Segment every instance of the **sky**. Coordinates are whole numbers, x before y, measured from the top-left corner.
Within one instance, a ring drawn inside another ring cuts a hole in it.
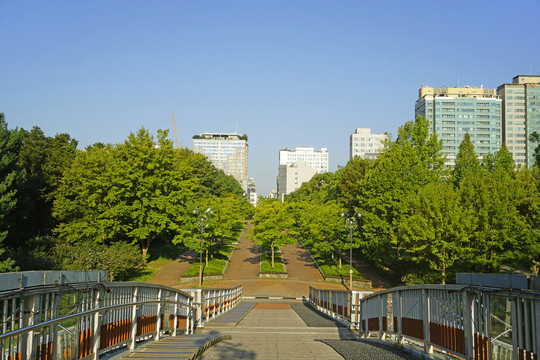
[[[206,132],[238,132],[249,137],[249,176],[256,179],[259,195],[266,196],[277,184],[279,149],[303,146],[328,149],[330,172],[346,165],[349,158],[349,136],[358,126],[396,135],[398,127],[414,118],[414,106],[421,85],[438,87],[469,86],[492,88],[511,81],[515,75],[540,74],[540,0],[410,1],[312,0],[78,0],[0,0],[0,112],[5,114],[8,127],[29,129],[38,125],[48,137],[65,132],[78,141],[80,150],[96,142],[121,143],[144,126],[155,136],[158,129],[170,129],[170,139],[174,138],[171,114],[175,116],[180,146],[193,148],[192,136]]]

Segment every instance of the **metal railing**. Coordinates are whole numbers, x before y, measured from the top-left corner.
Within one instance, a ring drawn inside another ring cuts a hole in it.
[[[467,359],[536,359],[540,351],[540,293],[529,291],[521,291],[465,285],[420,285],[398,287],[368,295],[347,291],[325,290],[310,288],[310,301],[321,310],[348,323],[357,330],[362,337],[376,337],[380,339],[393,339],[400,344],[409,343],[419,345],[424,353],[431,354],[435,351]]]
[[[228,311],[239,303],[242,299],[242,285],[230,288],[210,289],[184,289],[182,290],[191,295],[194,300],[193,304],[196,310],[194,316],[194,320],[199,327],[203,327],[205,323],[224,312]]]
[[[197,304],[193,296],[184,291],[164,286],[142,283],[103,282],[107,273],[99,272],[29,272],[25,273],[0,274],[0,360],[25,359],[97,359],[100,354],[123,347],[134,351],[139,341],[149,339],[159,340],[164,334],[176,335],[192,333],[195,326],[202,326],[209,318],[229,309],[241,299],[242,289],[238,287],[233,289],[195,290]]]

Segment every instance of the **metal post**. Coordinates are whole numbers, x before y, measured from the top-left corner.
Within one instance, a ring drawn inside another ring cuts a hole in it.
[[[132,307],[131,322],[131,338],[129,344],[129,348],[131,352],[135,351],[136,344],[137,326],[137,305],[133,305]],[[134,303],[136,303],[138,299],[138,293],[139,287],[135,287],[133,290],[132,301]]]
[[[355,212],[350,218],[347,212],[348,211],[344,211],[339,215],[345,218],[345,228],[349,230],[350,236],[350,256],[349,285],[349,290],[351,290],[352,292],[353,286],[353,276],[352,255],[352,242],[353,230],[357,228],[357,223],[356,216],[361,217],[361,213]]]
[[[177,336],[178,317],[178,294],[176,291],[174,301],[175,302],[174,307],[173,330],[173,336]]]
[[[433,354],[433,347],[430,341],[430,306],[431,300],[429,296],[429,290],[425,289],[422,289],[422,311],[423,323],[424,345],[424,352],[429,354]]]
[[[350,289],[352,292],[353,286],[353,270],[352,261],[352,240],[353,230],[351,227],[350,232],[350,262],[349,279]]]
[[[401,290],[400,292],[399,290],[395,292],[396,296],[396,304],[393,306],[397,306],[396,311],[397,323],[396,325],[397,327],[396,331],[397,335],[397,340],[400,345],[403,345],[404,338],[402,335],[402,307]]]
[[[199,287],[203,286],[202,285],[202,281],[203,277],[202,272],[202,248],[204,229],[208,227],[209,223],[209,215],[214,214],[210,207],[204,213],[197,207],[193,210],[193,214],[197,215],[197,223],[200,228],[200,257],[199,280]]]
[[[92,355],[92,359],[97,360],[99,357],[100,334],[100,312],[96,311],[94,314],[93,325],[93,342]],[[100,302],[102,294],[102,289],[96,291],[96,294],[94,304],[94,309],[100,309]]]
[[[202,285],[202,248],[203,238],[204,228],[201,222],[200,229],[200,258],[199,277],[199,281],[198,286],[201,287]]]
[[[465,352],[465,359],[470,360],[474,359],[474,334],[473,323],[474,319],[473,304],[473,295],[465,290],[462,295],[463,303],[463,326],[464,330]]]
[[[161,318],[162,302],[161,304],[162,298],[162,289],[159,289],[157,299],[158,297],[157,309],[156,314],[157,312],[156,327],[156,332],[155,341],[159,340],[161,336],[161,326],[162,322]]]

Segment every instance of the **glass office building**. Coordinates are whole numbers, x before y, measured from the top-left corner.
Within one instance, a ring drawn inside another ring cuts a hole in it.
[[[502,133],[502,100],[497,94],[496,89],[489,89],[469,87],[457,88],[437,88],[422,86],[419,92],[419,98],[416,103],[415,114],[425,117],[429,122],[431,132],[435,131],[443,143],[443,152],[446,156],[446,167],[454,167],[455,159],[459,150],[459,146],[466,133],[470,134],[471,141],[474,145],[477,154],[480,160],[489,153],[494,153],[499,150],[503,142]]]

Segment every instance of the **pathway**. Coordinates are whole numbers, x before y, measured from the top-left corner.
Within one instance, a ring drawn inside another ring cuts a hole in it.
[[[263,303],[255,303],[253,307],[238,323],[230,326],[214,325],[212,321],[199,331],[203,334],[230,335],[232,339],[220,342],[207,350],[200,358],[204,360],[239,359],[256,359],[260,360],[273,359],[316,359],[332,360],[344,359],[333,348],[321,342],[315,341],[317,339],[330,339],[335,340],[352,338],[348,329],[335,326],[329,327],[308,327],[299,315],[295,312],[290,303]]]
[[[248,236],[248,232],[253,225],[249,224],[240,237],[235,250],[232,255],[224,275],[224,280],[204,281],[203,286],[207,288],[214,288],[233,287],[240,284],[243,288],[243,295],[249,297],[272,297],[300,299],[309,295],[309,287],[312,286],[330,289],[348,290],[346,284],[325,282],[309,254],[299,243],[287,245],[282,248],[282,253],[289,275],[288,279],[262,279],[258,278],[259,270],[259,246],[254,244]],[[166,265],[150,282],[178,288],[192,288],[197,286],[197,282],[189,283],[180,283],[181,276],[193,261],[197,260],[198,252],[188,251],[175,260]]]

